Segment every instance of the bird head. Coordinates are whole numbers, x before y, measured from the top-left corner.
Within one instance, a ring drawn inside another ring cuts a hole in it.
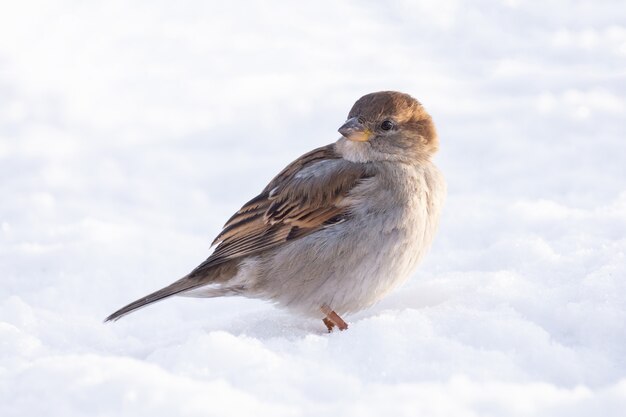
[[[429,159],[438,149],[438,138],[434,125],[430,116],[419,102],[412,97],[404,93],[389,91],[366,94],[356,101],[349,113],[347,121],[338,130],[342,137],[344,153],[354,153],[359,155],[359,159],[380,160],[401,160],[408,161]]]

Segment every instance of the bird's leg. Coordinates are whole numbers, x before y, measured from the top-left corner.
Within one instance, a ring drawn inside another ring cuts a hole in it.
[[[320,310],[327,316],[323,320],[330,333],[335,324],[341,331],[348,329],[348,324],[335,312],[327,305],[323,305]]]
[[[322,319],[327,328],[330,334],[335,326],[335,323],[334,323],[327,317],[326,317]]]

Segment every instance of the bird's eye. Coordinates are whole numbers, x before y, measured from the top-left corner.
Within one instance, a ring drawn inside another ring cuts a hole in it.
[[[387,131],[391,130],[392,129],[394,125],[392,121],[388,120],[386,120],[382,122],[380,126],[382,130]]]

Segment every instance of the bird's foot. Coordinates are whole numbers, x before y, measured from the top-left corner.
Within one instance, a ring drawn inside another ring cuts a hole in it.
[[[341,331],[348,329],[348,324],[334,311],[327,306],[322,306],[321,310],[326,316],[323,321],[327,328],[329,333],[331,332],[336,325]]]
[[[335,327],[335,323],[334,323],[327,317],[326,317],[322,319],[327,328],[329,333],[331,333],[332,332],[334,327]]]

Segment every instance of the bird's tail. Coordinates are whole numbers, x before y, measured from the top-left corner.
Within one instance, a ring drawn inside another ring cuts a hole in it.
[[[232,262],[228,262],[205,269],[198,268],[188,275],[175,282],[170,285],[152,293],[133,302],[118,310],[107,317],[104,321],[115,321],[128,314],[151,304],[172,296],[184,293],[197,288],[202,287],[213,282],[218,282],[223,283],[227,281],[235,275],[237,271],[237,266]],[[223,295],[215,293],[215,296]]]
[[[166,287],[154,292],[131,303],[113,313],[106,318],[104,322],[115,321],[132,312],[156,302],[172,296],[192,289],[198,286],[197,281],[193,282],[188,278],[184,278]]]

